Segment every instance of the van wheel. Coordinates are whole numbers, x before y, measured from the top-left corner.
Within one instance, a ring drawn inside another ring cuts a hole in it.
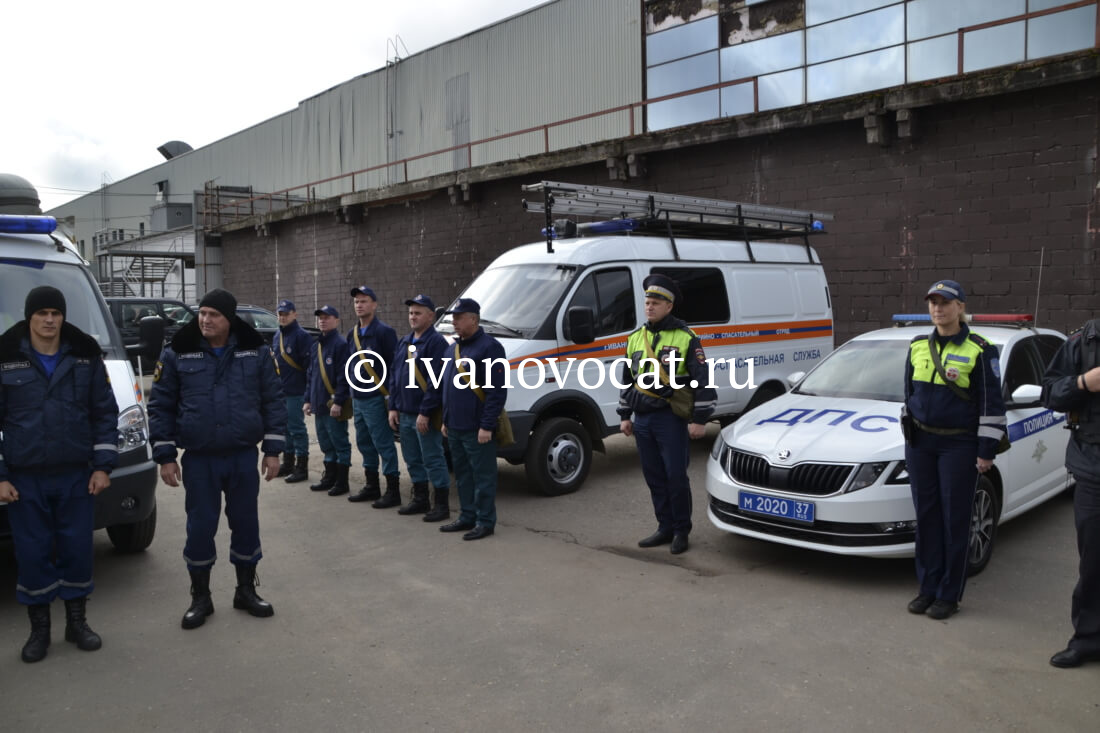
[[[526,473],[529,482],[546,496],[556,496],[572,492],[579,488],[588,474],[592,460],[591,440],[582,425],[570,418],[558,417],[546,420],[536,426],[527,452],[526,463]]]
[[[978,482],[973,505],[969,543],[967,576],[972,576],[981,572],[988,564],[992,556],[1000,512],[1000,508],[995,489],[991,481],[984,474]]]
[[[136,523],[107,526],[107,531],[109,538],[116,549],[124,553],[134,553],[143,551],[149,547],[155,535],[157,514],[155,505],[152,511],[147,518]]]

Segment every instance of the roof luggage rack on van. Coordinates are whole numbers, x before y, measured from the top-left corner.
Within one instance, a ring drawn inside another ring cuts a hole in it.
[[[809,254],[808,235],[824,233],[823,221],[833,221],[831,214],[682,195],[548,181],[522,186],[525,192],[543,192],[543,202],[524,199],[521,204],[528,212],[545,214],[548,252],[552,253],[552,239],[587,235],[633,231],[668,235],[675,249],[674,235],[700,238],[748,240],[802,238]],[[602,218],[606,221],[580,224],[566,220],[554,220],[554,213],[583,217]]]

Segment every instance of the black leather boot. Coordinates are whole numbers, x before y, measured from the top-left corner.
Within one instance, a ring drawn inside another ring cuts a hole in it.
[[[430,504],[428,486],[428,482],[417,482],[412,485],[410,502],[398,510],[398,514],[405,515],[425,514],[430,508]]]
[[[256,580],[256,565],[235,565],[236,570],[237,582],[233,603],[235,609],[247,610],[250,615],[257,617],[271,617],[274,613],[272,605],[257,595],[255,590]]]
[[[293,472],[295,463],[295,457],[289,453],[284,453],[282,462],[277,473],[276,478],[289,476]]]
[[[203,625],[207,617],[215,612],[209,589],[210,567],[198,570],[190,570],[192,602],[182,619],[181,626],[185,629],[193,629]]]
[[[372,503],[372,507],[378,509],[390,508],[394,506],[399,506],[401,502],[399,487],[399,475],[385,475],[386,483],[386,489],[384,494],[378,499]]]
[[[40,604],[27,606],[31,627],[31,633],[21,652],[22,661],[28,663],[37,662],[45,658],[51,641],[50,634],[51,623],[50,618],[50,608],[48,604]]]
[[[381,495],[379,479],[379,475],[377,471],[373,471],[365,470],[365,479],[366,483],[364,488],[354,494],[348,496],[348,501],[353,502],[357,502],[372,501],[378,499]]]
[[[65,601],[66,617],[65,640],[75,644],[82,651],[92,651],[100,649],[102,645],[101,637],[88,627],[86,619],[86,597]]]
[[[333,497],[343,495],[349,493],[349,482],[348,475],[350,466],[344,465],[335,465],[336,477],[335,482],[328,492],[328,495]]]
[[[423,518],[423,522],[437,522],[449,519],[450,514],[448,500],[449,487],[434,487],[434,505]]]
[[[323,473],[319,483],[311,485],[310,488],[313,491],[327,491],[332,488],[335,483],[337,476],[336,467],[337,469],[337,463],[325,461]]]
[[[304,481],[308,479],[308,456],[298,456],[294,469],[285,479],[285,483],[295,483]]]

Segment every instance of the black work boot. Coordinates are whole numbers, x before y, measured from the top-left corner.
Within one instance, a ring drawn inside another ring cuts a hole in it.
[[[210,593],[209,582],[211,572],[209,567],[201,569],[190,570],[192,602],[182,619],[181,626],[185,629],[193,629],[203,625],[207,617],[215,612]]]
[[[50,634],[51,623],[50,618],[50,606],[46,603],[27,606],[31,627],[31,633],[21,652],[22,661],[28,663],[37,662],[45,658],[51,641]]]
[[[385,492],[380,498],[373,502],[371,506],[377,509],[389,508],[400,505],[401,501],[399,487],[399,474],[385,475],[386,483],[386,488]]]
[[[357,502],[372,501],[378,499],[381,495],[379,479],[379,473],[376,471],[365,470],[365,479],[366,483],[364,488],[354,494],[348,496],[348,501],[353,502]]]
[[[325,461],[323,473],[319,483],[311,485],[310,488],[313,491],[327,491],[332,488],[336,481],[337,475],[337,466],[339,465],[334,462]]]
[[[80,650],[87,651],[94,651],[100,649],[102,645],[101,637],[90,629],[86,621],[86,607],[87,597],[65,600],[66,616],[65,641],[75,643]]]
[[[335,465],[336,474],[336,478],[335,482],[328,492],[328,495],[333,497],[343,495],[349,493],[349,482],[348,475],[350,466],[344,465]]]
[[[428,482],[417,482],[412,485],[410,502],[398,510],[398,514],[405,515],[425,514],[430,508],[430,504],[428,486]]]
[[[274,613],[272,605],[257,595],[255,589],[256,581],[256,565],[235,565],[237,580],[237,585],[232,606],[236,609],[247,610],[250,615],[257,617],[271,617]]]
[[[448,500],[449,487],[434,487],[434,505],[430,511],[423,517],[423,522],[437,522],[449,519],[450,514]]]
[[[284,453],[282,462],[278,470],[276,477],[279,478],[288,476],[293,472],[294,468],[295,459],[293,455],[289,453]]]
[[[308,456],[298,456],[295,466],[290,474],[285,479],[285,483],[295,483],[304,481],[308,479]]]

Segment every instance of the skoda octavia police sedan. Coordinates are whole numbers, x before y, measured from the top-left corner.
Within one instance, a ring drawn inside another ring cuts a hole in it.
[[[707,465],[708,516],[718,528],[740,535],[837,554],[889,557],[913,556],[915,513],[908,482],[899,417],[904,391],[904,365],[911,339],[930,333],[930,323],[866,332],[834,351],[807,375],[791,374],[793,390],[754,409],[720,432]],[[970,541],[970,574],[981,571],[990,559],[998,524],[1017,516],[1066,489],[1071,481],[1063,465],[1068,434],[1064,415],[1044,409],[1039,401],[1042,372],[1066,337],[1056,331],[1026,327],[1028,316],[975,316],[970,327],[998,348],[1011,449],[997,456],[992,470],[978,479]],[[928,321],[927,315],[894,317],[901,321]]]

